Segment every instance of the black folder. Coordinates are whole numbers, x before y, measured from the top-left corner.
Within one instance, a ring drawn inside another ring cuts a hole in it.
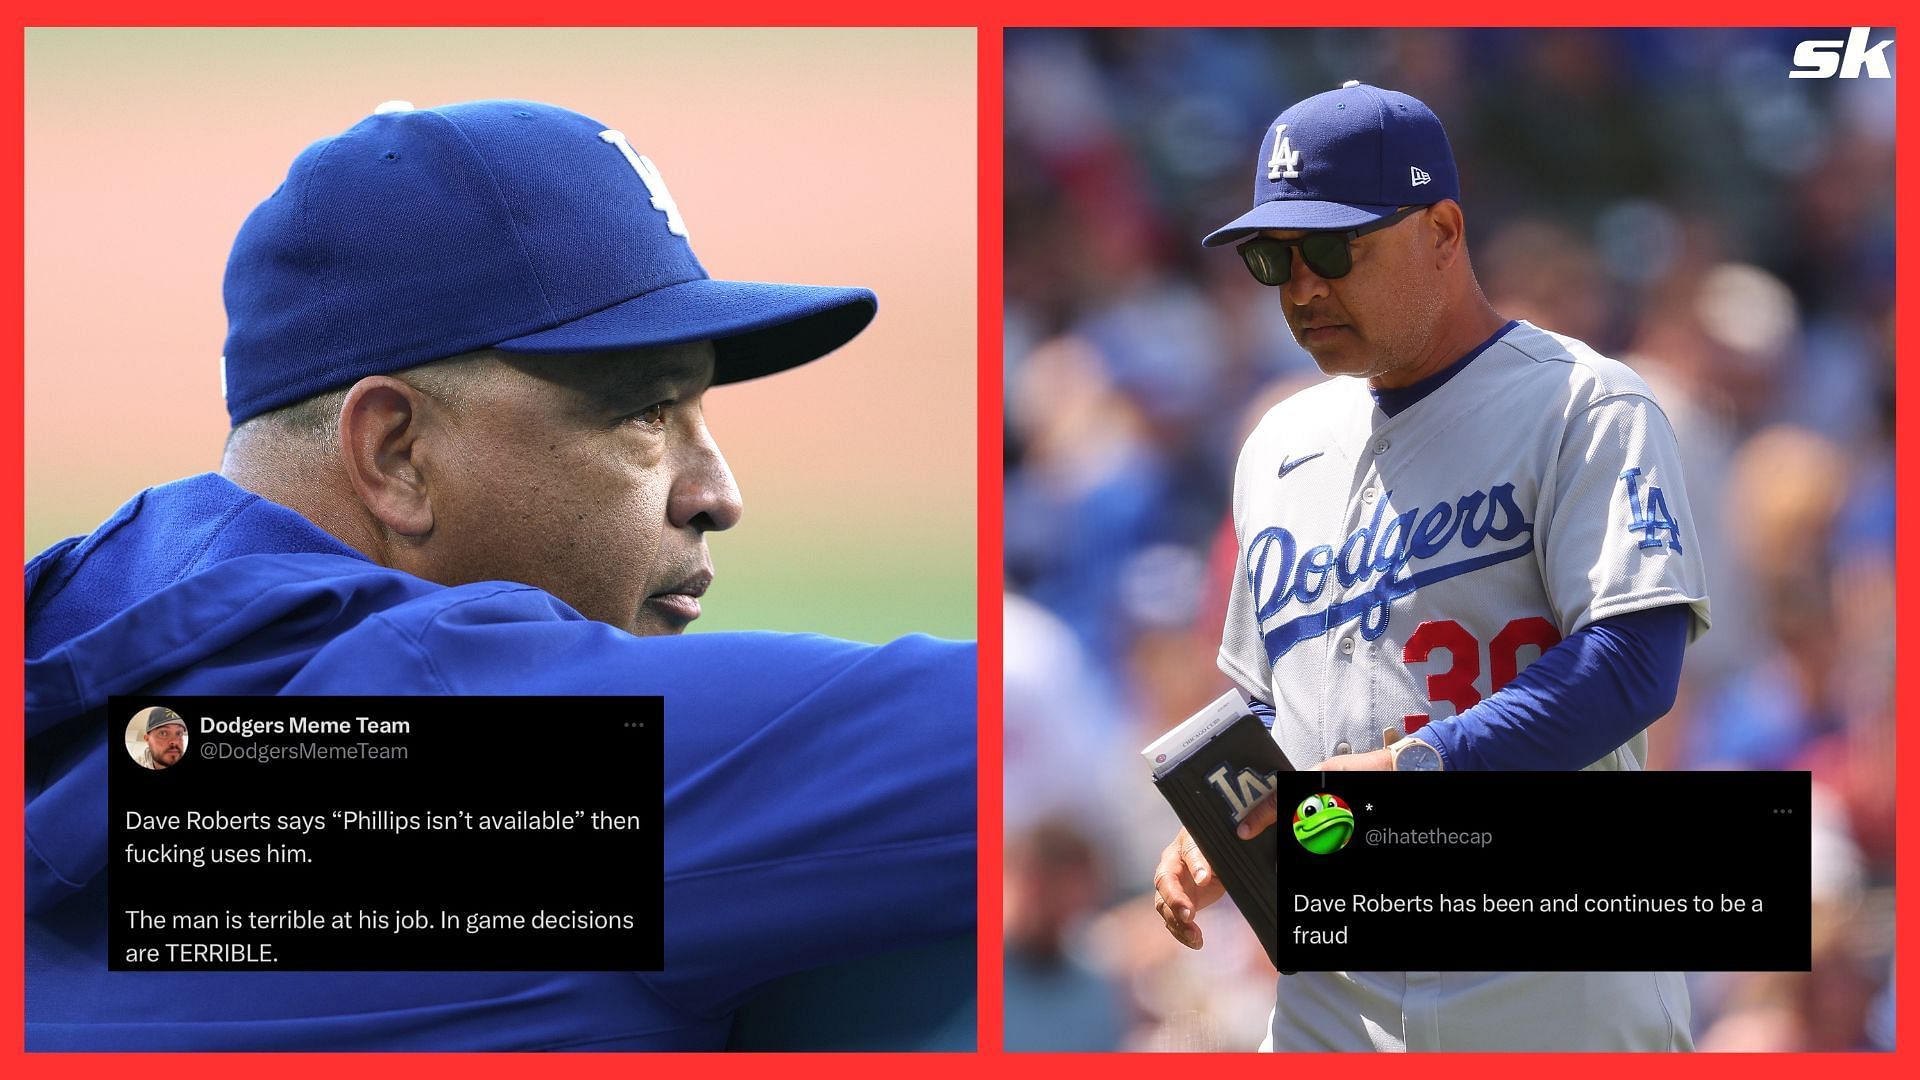
[[[1234,831],[1251,806],[1273,790],[1276,773],[1293,770],[1271,734],[1237,690],[1228,692],[1142,751],[1153,770],[1155,784],[1199,846],[1235,904],[1278,968],[1278,842],[1284,821],[1251,840],[1241,841]]]

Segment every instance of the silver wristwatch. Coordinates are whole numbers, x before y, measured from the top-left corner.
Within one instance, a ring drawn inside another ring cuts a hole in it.
[[[1384,735],[1386,747],[1392,756],[1392,771],[1422,772],[1443,771],[1445,767],[1443,758],[1435,746],[1419,738],[1412,736],[1402,736],[1396,728],[1389,728]]]

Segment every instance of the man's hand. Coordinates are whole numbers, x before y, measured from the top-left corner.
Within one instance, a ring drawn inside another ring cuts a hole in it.
[[[1226,892],[1187,830],[1183,827],[1163,853],[1155,872],[1155,910],[1160,914],[1170,934],[1191,949],[1200,949],[1205,941],[1194,917],[1198,910],[1218,901]]]
[[[1183,828],[1164,851],[1155,872],[1155,909],[1163,919],[1170,934],[1190,949],[1203,948],[1204,940],[1195,918],[1197,911],[1218,901],[1225,893],[1225,889],[1187,830]],[[1243,840],[1258,836],[1277,822],[1277,795],[1270,794],[1251,809],[1237,830]]]

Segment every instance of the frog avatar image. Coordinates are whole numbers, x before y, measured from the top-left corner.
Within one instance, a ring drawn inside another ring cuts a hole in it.
[[[1293,832],[1299,843],[1309,852],[1322,855],[1330,854],[1345,847],[1355,830],[1355,820],[1347,804],[1337,796],[1326,792],[1309,796],[1297,807],[1293,822]]]

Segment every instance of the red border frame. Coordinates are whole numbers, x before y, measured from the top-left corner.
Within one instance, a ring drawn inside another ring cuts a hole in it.
[[[978,1047],[999,1049],[1002,1036],[1002,892],[1002,767],[1000,718],[1003,710],[1002,572],[1003,562],[1003,416],[1002,249],[1003,152],[1002,39],[997,28],[982,28],[978,42],[979,91],[978,272],[978,493],[979,717],[980,829]]]
[[[1245,1067],[1243,1060],[1135,1055],[1005,1055],[1000,1052],[1000,834],[1001,508],[1002,108],[1000,29],[1007,26],[1160,24],[1173,14],[1211,25],[1261,25],[1280,15],[1327,25],[1436,25],[1435,14],[1449,15],[1443,25],[1848,25],[1901,26],[1899,5],[1879,2],[1855,6],[1844,19],[1819,22],[1781,2],[1687,5],[1632,0],[1589,11],[1499,0],[1444,14],[1400,0],[1360,11],[1284,11],[1242,3],[1204,12],[1138,3],[1061,2],[1017,5],[1008,0],[920,5],[906,21],[898,5],[851,1],[816,5],[806,13],[814,25],[971,25],[979,28],[979,470],[978,599],[980,646],[980,1031],[982,1052],[970,1055],[793,1055],[770,1064],[747,1055],[576,1055],[542,1060],[538,1069],[575,1076],[629,1076],[639,1069],[747,1077],[770,1067],[792,1075],[891,1075],[906,1069],[927,1077],[1048,1075],[1087,1067],[1112,1075],[1157,1075],[1162,1069]],[[332,1077],[344,1067],[372,1076],[455,1071],[470,1077],[519,1076],[535,1066],[509,1055],[170,1054],[166,1055],[24,1054],[18,1025],[0,1053],[10,1075],[250,1077],[267,1070],[282,1076]],[[24,27],[61,25],[302,25],[299,13],[261,13],[257,3],[171,4],[163,17],[129,4],[27,4],[6,53],[4,198],[23,207]],[[1913,988],[1899,1002],[1898,1052],[1826,1062],[1807,1055],[1637,1057],[1629,1067],[1648,1076],[1707,1075],[1796,1077],[1837,1067],[1865,1077],[1912,1072]],[[0,443],[7,498],[0,502],[0,526],[10,550],[22,556],[23,217],[5,214],[3,244],[16,254],[4,267],[5,311],[13,332],[0,358],[6,393],[4,413],[17,435]],[[0,1016],[22,1017],[23,775],[13,767],[0,798],[0,886],[11,932],[0,933],[0,969],[10,974],[0,991]],[[1434,1065],[1490,1076],[1612,1076],[1625,1064],[1614,1055],[1471,1055],[1407,1062],[1393,1056],[1343,1059],[1340,1070],[1367,1077]],[[527,11],[499,5],[409,4],[404,25],[444,18],[461,25],[575,25],[622,22],[647,13],[602,2],[529,20]],[[1917,104],[1910,84],[1900,88],[1898,315],[1919,312],[1906,229],[1914,222],[1915,171],[1910,150]],[[1901,501],[1910,501],[1916,451],[1913,410],[1901,409],[1896,420],[1896,457]],[[324,20],[339,25],[396,25],[392,5],[353,1],[327,8]],[[782,25],[794,22],[795,9],[759,0],[731,6],[726,13],[735,25]],[[1905,403],[1914,391],[1912,334],[1900,335],[1896,395]],[[1897,549],[1903,566],[1916,554],[1913,514],[1900,514]],[[5,665],[2,686],[9,702],[21,702],[23,669]],[[7,648],[20,651],[23,621],[16,615],[0,626]],[[1913,867],[1914,828],[1906,828],[1898,841],[1899,864]],[[1898,898],[1898,921],[1914,927],[1915,889]],[[1897,689],[1900,717],[1914,714],[1914,690],[1909,679]],[[4,578],[5,601],[13,613],[22,611],[18,579]],[[1910,643],[1920,628],[1904,610],[1897,632]],[[1914,951],[1909,933],[1900,939],[1901,970]],[[660,24],[698,25],[668,15]]]

